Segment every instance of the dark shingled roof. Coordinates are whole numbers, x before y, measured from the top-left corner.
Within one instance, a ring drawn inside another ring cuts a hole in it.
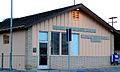
[[[115,30],[115,34],[116,33],[120,35],[120,30]]]
[[[93,16],[93,18],[94,18],[102,23],[103,23],[103,25],[108,28],[109,28],[110,32],[112,30],[116,30],[112,27],[102,19],[90,10],[82,4],[76,4],[78,5],[69,6],[67,7],[54,10],[41,13],[37,14],[24,17],[20,18],[13,19],[13,29],[17,29],[22,28],[26,29],[32,26],[33,26],[33,25],[48,19],[56,16],[64,13],[67,12],[74,10],[77,8],[80,8],[81,10],[88,11],[86,13],[91,16]],[[10,20],[6,20],[8,21],[0,22],[0,32],[3,31],[11,29],[9,28],[10,26]]]

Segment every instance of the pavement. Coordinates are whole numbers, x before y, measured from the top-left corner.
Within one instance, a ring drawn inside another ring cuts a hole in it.
[[[116,66],[109,66],[105,67],[93,68],[87,68],[76,70],[71,70],[71,72],[120,72],[120,65]],[[3,70],[1,71],[0,69],[0,72],[68,72],[68,70],[13,70],[11,71],[7,70]]]

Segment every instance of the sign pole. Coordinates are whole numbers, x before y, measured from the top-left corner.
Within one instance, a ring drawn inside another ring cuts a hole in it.
[[[4,53],[2,53],[1,64],[1,70],[3,70],[3,63],[4,57]]]
[[[68,31],[68,64],[69,72],[70,72],[70,47],[69,44],[70,46],[69,42],[70,44],[69,39],[69,28]]]
[[[10,26],[10,70],[12,70],[12,25],[13,13],[13,0],[11,0],[11,13]]]
[[[69,36],[70,30],[70,29],[65,30],[67,31],[67,35],[68,45],[68,72],[70,72],[70,43],[69,38],[70,34]]]

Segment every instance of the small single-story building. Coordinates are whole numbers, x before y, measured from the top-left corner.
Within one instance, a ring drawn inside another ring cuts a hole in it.
[[[114,51],[114,33],[117,33],[115,29],[93,12],[85,6],[82,4],[77,4],[79,5],[75,5],[62,8],[37,14],[24,17],[20,18],[17,18],[13,19],[13,57],[12,55],[13,61],[13,68],[16,69],[68,69],[68,43],[66,40],[66,29],[71,28],[72,30],[72,40],[70,43],[70,59],[71,69],[78,69],[84,67],[99,66],[103,66],[110,65],[110,57]],[[4,66],[5,68],[9,68],[9,63],[10,43],[10,33],[9,35],[10,27],[10,20],[7,20],[3,22],[0,22],[0,54],[4,52]],[[1,64],[1,59],[0,62]]]

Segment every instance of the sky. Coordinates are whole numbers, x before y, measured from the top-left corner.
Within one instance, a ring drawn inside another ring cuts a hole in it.
[[[47,11],[56,9],[64,7],[70,6],[74,4],[74,0],[13,0],[13,16],[14,18],[18,18],[26,16],[35,14]],[[92,11],[108,23],[109,22],[113,21],[108,18],[113,17],[119,17],[116,19],[113,20],[118,22],[116,23],[114,23],[114,28],[117,28],[115,29],[120,30],[120,7],[119,9],[120,5],[120,0],[76,0],[76,4],[80,4],[81,3],[83,4]],[[11,0],[0,0],[0,22],[7,18],[10,18],[11,10],[9,9],[11,9],[10,5],[11,7]],[[110,24],[111,26],[111,23]]]

